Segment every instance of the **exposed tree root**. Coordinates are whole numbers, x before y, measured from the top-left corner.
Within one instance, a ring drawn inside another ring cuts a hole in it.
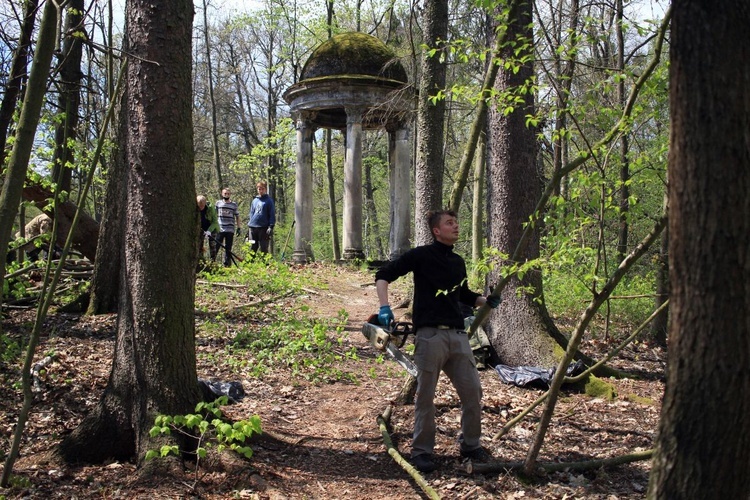
[[[261,434],[257,436],[260,440],[264,435],[282,443],[292,446],[296,446],[300,444],[307,439],[309,439],[309,436],[296,437],[274,432],[273,431],[263,430]]]

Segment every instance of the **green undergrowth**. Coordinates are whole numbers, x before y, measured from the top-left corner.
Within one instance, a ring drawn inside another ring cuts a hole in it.
[[[247,360],[246,373],[255,377],[260,377],[280,367],[290,370],[292,375],[313,382],[331,382],[341,380],[355,381],[352,375],[343,369],[343,361],[359,359],[355,347],[346,348],[343,342],[344,338],[343,329],[347,321],[347,313],[341,310],[336,318],[326,319],[306,318],[295,315],[258,328],[244,328],[237,333],[231,344],[231,352]]]
[[[260,254],[254,259],[249,251],[244,260],[230,267],[223,267],[213,265],[198,273],[197,280],[204,280],[211,284],[230,282],[235,285],[243,285],[242,294],[256,296],[272,296],[300,292],[302,286],[315,286],[309,275],[303,272],[294,272],[285,264],[276,260],[269,255]]]
[[[601,338],[607,334],[607,325],[610,333],[631,331],[654,311],[654,284],[652,277],[628,276],[620,282],[608,302],[603,305],[590,325],[589,330],[592,338]],[[549,312],[556,318],[578,318],[592,299],[591,285],[570,274],[556,273],[549,273],[545,276],[544,289],[545,301]]]
[[[318,383],[341,381],[356,382],[354,375],[345,369],[347,360],[358,359],[356,348],[344,345],[344,330],[349,314],[343,308],[334,318],[312,318],[308,307],[299,300],[307,293],[304,288],[321,289],[326,288],[303,268],[291,269],[284,264],[269,258],[252,261],[247,260],[238,266],[200,273],[199,280],[206,280],[209,286],[197,287],[196,301],[203,313],[202,321],[197,322],[199,343],[216,345],[218,349],[206,349],[199,353],[200,358],[216,366],[221,366],[245,377],[261,378],[278,370],[289,372],[293,378]]]

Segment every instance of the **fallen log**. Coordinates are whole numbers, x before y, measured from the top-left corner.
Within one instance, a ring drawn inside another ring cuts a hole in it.
[[[398,451],[394,446],[388,430],[387,425],[390,419],[391,407],[390,405],[382,414],[377,417],[377,421],[380,429],[384,444],[388,453],[398,465],[400,465],[412,478],[422,490],[428,498],[437,499],[441,498],[437,492],[428,484],[424,478]]]
[[[27,185],[23,190],[23,198],[33,202],[50,217],[57,217],[57,229],[56,240],[59,246],[63,248],[77,209],[76,204],[68,200],[58,203],[58,211],[54,214],[47,208],[48,202],[55,194],[40,185]],[[94,218],[82,211],[73,235],[73,248],[91,261],[95,261],[98,240],[99,224]]]
[[[537,470],[542,470],[546,472],[577,471],[594,470],[606,467],[610,467],[639,461],[648,460],[652,458],[654,450],[650,449],[619,456],[603,459],[593,459],[588,461],[570,462],[538,462],[536,465]],[[478,473],[482,474],[493,473],[498,473],[512,471],[523,471],[525,462],[523,461],[516,462],[478,463],[474,464],[468,462],[465,470],[469,474]]]

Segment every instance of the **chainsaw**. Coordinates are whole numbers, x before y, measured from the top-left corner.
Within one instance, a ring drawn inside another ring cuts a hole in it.
[[[418,372],[412,360],[407,357],[400,349],[405,343],[408,337],[412,332],[412,324],[407,322],[392,322],[389,327],[385,328],[378,324],[377,314],[373,314],[363,326],[362,330],[363,334],[375,348],[386,353],[390,357],[404,368],[411,376],[416,377]]]

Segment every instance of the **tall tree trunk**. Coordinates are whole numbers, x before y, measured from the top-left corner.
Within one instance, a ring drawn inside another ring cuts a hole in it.
[[[0,166],[5,165],[5,155],[6,141],[12,120],[21,91],[22,85],[27,75],[28,57],[31,39],[34,28],[38,6],[38,0],[28,0],[24,1],[23,20],[20,30],[18,44],[13,55],[11,67],[0,108]]]
[[[274,65],[273,62],[275,42],[275,37],[273,33],[269,33],[268,39],[267,56],[267,66],[265,88],[266,86],[266,106],[267,110],[266,137],[267,146],[272,152],[267,159],[267,178],[272,181],[274,187],[277,183],[276,177],[278,173],[275,168],[277,163],[277,154],[272,151],[276,151],[277,143],[276,134],[277,102],[274,96],[274,92],[273,79],[274,73],[272,69]],[[274,197],[275,193],[270,196]]]
[[[486,125],[488,109],[488,98],[495,83],[499,68],[495,61],[505,43],[507,34],[504,30],[500,38],[496,37],[495,33],[487,34],[488,43],[491,47],[494,37],[494,48],[488,55],[484,77],[480,93],[482,97],[477,103],[476,114],[470,129],[467,142],[464,147],[459,167],[449,197],[448,207],[458,213],[464,188],[467,182],[472,162],[480,140],[480,134],[486,134]],[[510,0],[506,8],[512,16],[521,0]]]
[[[209,27],[207,17],[207,10],[208,4],[207,0],[203,0],[204,39],[206,54],[206,71],[211,110],[211,139],[214,167],[216,171],[218,184],[217,191],[218,193],[225,187],[222,174],[221,159],[219,149],[219,141],[217,119],[217,112],[213,82],[213,71],[211,53],[211,46],[209,32]]]
[[[126,193],[128,197],[124,228],[120,298],[115,352],[110,378],[99,405],[60,445],[59,452],[68,461],[100,462],[108,458],[135,459],[141,464],[146,450],[162,444],[149,438],[148,432],[157,414],[182,415],[192,411],[200,396],[197,383],[194,336],[194,270],[197,249],[194,236],[198,229],[198,216],[196,212],[193,164],[191,62],[192,0],[129,0],[126,11],[126,34],[132,56],[127,69],[128,117]],[[169,221],[169,231],[164,228],[164,221]]]
[[[656,272],[656,297],[654,306],[655,310],[660,308],[669,298],[669,269],[668,260],[669,232],[668,227],[661,236],[660,247]],[[669,314],[669,306],[660,312],[651,322],[651,340],[659,345],[667,347],[667,338]]]
[[[446,63],[441,61],[440,54],[430,57],[425,50],[422,55],[421,66],[422,70],[419,85],[419,96],[417,116],[417,147],[415,187],[416,191],[415,208],[415,230],[416,246],[432,242],[432,236],[424,217],[428,211],[440,209],[442,205],[442,196],[444,165],[444,121],[446,104],[444,99],[439,99],[433,103],[431,99],[446,86]],[[426,0],[423,14],[424,42],[427,47],[443,50],[447,38],[448,24],[448,4],[446,0]]]
[[[365,213],[366,219],[364,240],[367,242],[373,240],[374,248],[370,248],[366,255],[371,258],[374,257],[378,260],[385,260],[385,253],[377,215],[377,210],[374,199],[374,191],[372,181],[372,167],[371,162],[364,162],[364,187],[364,195]]]
[[[750,66],[746,62],[750,56],[750,9],[745,1],[676,0],[671,27],[670,85],[671,135],[669,161],[669,259],[671,287],[668,374],[648,495],[652,499],[747,498],[750,488],[750,388],[750,294],[747,287],[750,282],[750,142],[747,135],[750,128]]]
[[[266,132],[268,147],[271,152],[268,157],[267,162],[267,167],[268,171],[267,176],[271,183],[269,190],[269,196],[276,201],[278,201],[278,195],[282,193],[283,179],[279,157],[280,153],[280,146],[277,127],[278,103],[276,96],[274,85],[274,71],[268,70],[266,76],[267,98],[267,132]],[[275,36],[271,33],[269,37],[268,60],[268,67],[272,69],[274,65],[273,61]],[[276,210],[277,223],[283,222],[283,212]],[[273,253],[274,238],[270,243],[270,247],[269,251]],[[277,204],[277,208],[282,208],[283,204]]]
[[[485,172],[486,154],[486,133],[481,133],[478,140],[477,147],[477,153],[474,159],[474,185],[472,215],[472,260],[475,265],[482,258],[483,252],[483,246],[486,235],[483,224],[483,215],[485,210],[484,195],[484,186],[486,178]]]
[[[576,62],[575,55],[577,51],[578,37],[577,37],[580,12],[579,0],[572,0],[569,15],[569,23],[566,31],[569,43],[564,42],[565,33],[559,33],[560,48],[565,49],[560,51],[561,56],[558,60],[556,51],[557,85],[558,90],[555,114],[555,129],[552,140],[553,148],[553,168],[558,171],[566,161],[565,154],[568,142],[567,128],[568,106]],[[568,178],[563,177],[555,187],[555,195],[565,195],[565,187]]]
[[[126,189],[127,177],[127,152],[124,146],[128,144],[128,97],[127,80],[121,95],[110,97],[116,100],[114,143],[120,145],[113,150],[106,175],[105,200],[97,247],[97,255],[91,285],[89,291],[90,297],[87,313],[92,315],[116,312],[119,299],[125,216],[128,206]],[[127,38],[123,43],[123,52],[127,53]]]
[[[330,128],[325,130],[326,154],[326,166],[328,187],[329,205],[329,213],[331,228],[332,246],[334,261],[337,262],[341,260],[341,253],[338,226],[338,220],[332,159],[332,131]],[[326,0],[327,28],[328,38],[330,39],[332,35],[335,16],[334,4],[333,0]]]
[[[32,65],[13,145],[0,195],[0,255],[6,255],[14,221],[17,213],[27,172],[35,135],[40,118],[55,45],[57,18],[57,11],[53,2],[46,2],[44,9]],[[2,293],[5,270],[5,259],[0,259],[0,294]]]
[[[325,133],[326,141],[326,163],[329,203],[329,212],[331,228],[332,245],[334,261],[337,262],[341,260],[341,253],[338,226],[338,220],[335,190],[335,186],[332,161],[332,133],[331,129],[326,129]]]
[[[628,154],[629,150],[629,140],[627,130],[620,136],[620,181],[619,226],[617,252],[617,262],[621,262],[628,253],[628,242],[629,224],[628,220],[630,191],[629,185],[630,177]],[[616,28],[618,48],[617,59],[617,72],[623,75],[625,66],[625,52],[624,33],[623,0],[616,0]],[[617,87],[617,97],[620,108],[624,109],[627,99],[624,78],[620,78]]]
[[[519,96],[524,100],[507,116],[496,106],[492,106],[489,113],[488,164],[488,223],[489,245],[511,256],[519,241],[524,227],[533,212],[542,192],[543,183],[538,169],[536,135],[535,129],[526,125],[526,115],[534,115],[534,96],[530,91]],[[492,360],[513,366],[526,365],[553,367],[562,352],[549,334],[553,327],[542,301],[542,281],[540,272],[536,270],[525,274],[523,280],[513,277],[503,292],[504,302],[490,316],[485,327],[498,358]],[[526,44],[533,55],[532,30],[532,2],[522,2],[509,21],[508,40],[518,40],[518,45]],[[498,95],[515,90],[528,83],[534,75],[532,62],[522,63],[517,72],[501,68],[495,85]],[[539,228],[535,228],[521,261],[539,257]],[[496,267],[489,275],[490,283],[499,282],[499,271]],[[502,52],[503,59],[514,59],[513,49],[509,47]]]
[[[69,142],[76,139],[79,120],[81,68],[82,54],[84,0],[71,0],[66,9],[65,34],[63,45],[63,58],[60,68],[60,80],[59,109],[64,113],[61,121],[55,128],[55,150],[52,177],[59,185],[62,191],[70,192],[74,160],[74,154]]]
[[[227,49],[229,53],[230,64],[232,69],[233,79],[238,105],[238,113],[241,130],[241,134],[243,138],[246,153],[250,154],[254,145],[259,143],[257,136],[251,126],[251,122],[247,119],[248,112],[245,103],[245,90],[241,80],[241,74],[233,43],[227,43]],[[274,198],[274,194],[269,194]]]

